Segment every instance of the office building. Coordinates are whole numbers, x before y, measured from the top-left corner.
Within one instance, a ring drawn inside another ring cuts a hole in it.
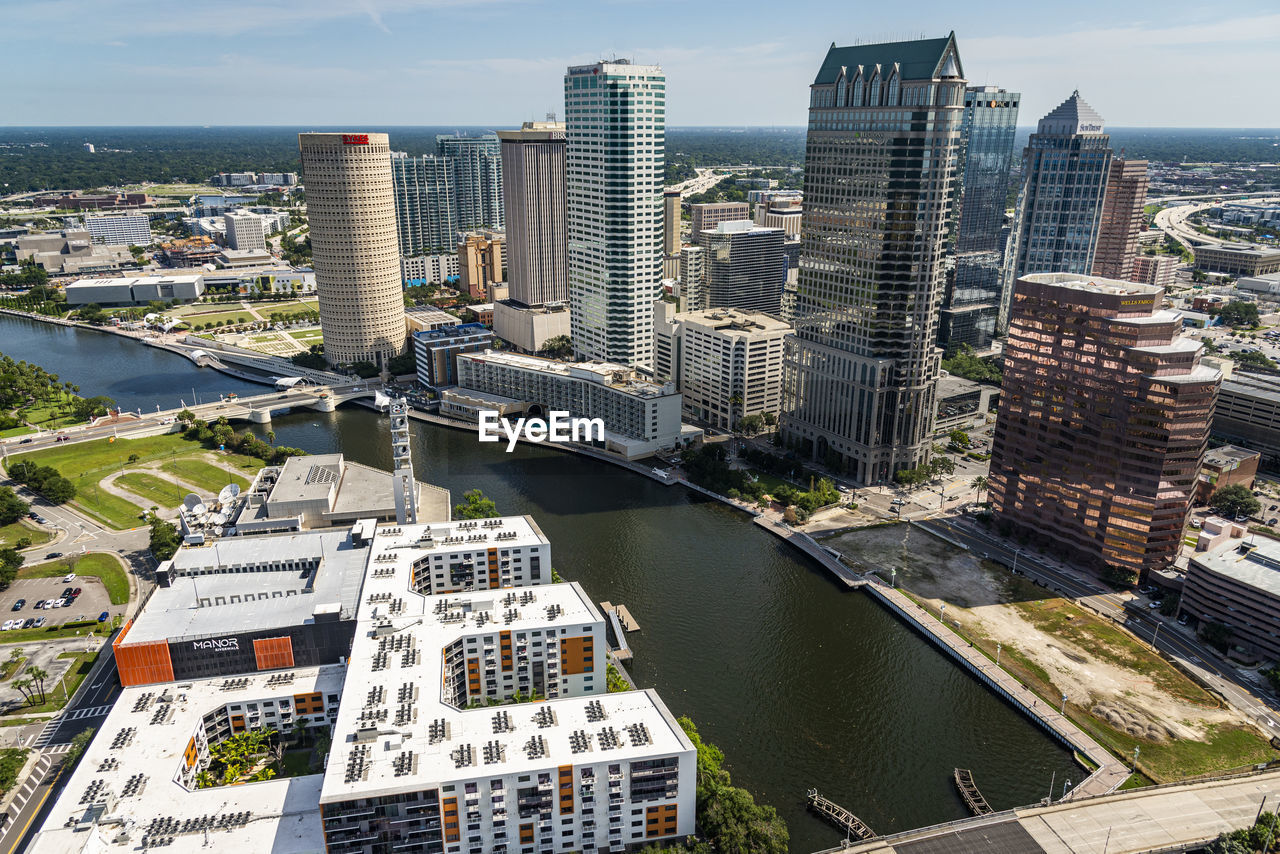
[[[756,224],[764,227],[782,229],[788,241],[799,240],[802,218],[802,201],[797,197],[786,197],[757,205],[755,216]]]
[[[426,255],[405,256],[400,259],[402,281],[405,287],[444,283],[460,275],[459,259],[456,253]]]
[[[1204,456],[1198,478],[1195,500],[1199,502],[1207,502],[1215,491],[1224,487],[1238,485],[1252,490],[1261,458],[1260,452],[1231,445],[1225,445],[1207,450]]]
[[[568,281],[565,156],[566,146],[564,125],[556,122],[526,122],[519,131],[500,131],[506,230],[506,261],[509,298],[517,306],[526,307],[568,302]]]
[[[1092,272],[1112,156],[1112,152],[1102,117],[1074,91],[1069,98],[1039,121],[1036,132],[1030,136],[1022,158],[1022,183],[1004,265],[1000,313],[996,333],[1003,334],[1007,329],[1014,285],[1024,274],[1058,272],[1088,275]]]
[[[1001,286],[1000,271],[1005,243],[1002,233],[1020,94],[991,86],[968,87],[964,94],[962,176],[955,237],[955,266],[945,288],[939,324],[938,344],[950,353],[965,344],[976,350],[986,350],[994,337],[999,310]]]
[[[1150,255],[1140,254],[1133,257],[1133,281],[1148,284],[1167,289],[1174,283],[1174,273],[1182,263],[1180,257],[1165,255]]]
[[[505,238],[502,232],[487,231],[482,233],[469,233],[461,235],[457,248],[459,271],[459,289],[474,299],[493,299],[492,286],[496,283],[504,281],[504,250]]]
[[[153,241],[149,216],[145,214],[121,214],[105,216],[86,216],[84,220],[86,229],[90,236],[92,243],[99,245],[116,246],[149,246]]]
[[[694,240],[704,231],[715,229],[717,225],[723,222],[746,220],[750,219],[750,212],[748,202],[717,202],[715,203],[690,204],[691,222],[690,234]]]
[[[1238,277],[1254,277],[1280,272],[1280,248],[1267,246],[1244,244],[1199,245],[1193,249],[1195,267],[1205,272],[1216,272]]]
[[[1229,540],[1207,551],[1198,553],[1190,560],[1179,604],[1179,612],[1198,624],[1219,623],[1229,628],[1233,657],[1247,662],[1280,660],[1280,544],[1266,537],[1252,537],[1247,541]]]
[[[1177,557],[1207,442],[1221,375],[1216,369],[1199,364],[1204,345],[1181,336],[1182,322],[1178,312],[1162,309],[1163,290],[1151,286],[1063,273],[1024,275],[1015,290],[1008,343],[1004,351],[1004,376],[989,476],[991,500],[999,517],[1023,532],[1046,539],[1101,571],[1111,566],[1141,574],[1167,565]]]
[[[1114,157],[1111,163],[1104,199],[1093,268],[1093,275],[1128,281],[1134,281],[1134,258],[1138,251],[1140,234],[1146,230],[1145,208],[1148,184],[1147,161]]]
[[[681,400],[673,382],[657,383],[644,379],[628,366],[597,362],[562,362],[504,352],[491,351],[457,356],[459,387],[466,390],[522,402],[522,410],[544,418],[550,411],[563,411],[574,417],[603,419],[605,430],[604,448],[631,458],[647,456],[658,450],[676,448],[701,431],[684,431],[681,422]]]
[[[1000,387],[978,383],[959,376],[952,375],[944,371],[939,378],[937,396],[938,400],[935,424],[935,436],[942,437],[956,429],[971,430],[985,425],[989,414],[994,408],[1000,397]]]
[[[387,134],[372,133],[299,133],[299,145],[307,194],[308,217],[326,359],[334,365],[366,361],[385,368],[387,361],[405,352],[406,335],[390,150]]]
[[[585,358],[647,368],[652,364],[652,308],[659,295],[662,270],[665,115],[665,76],[659,66],[634,65],[627,59],[570,67],[565,77],[570,298],[574,351]]]
[[[459,226],[455,183],[449,159],[435,155],[410,156],[403,152],[393,152],[391,156],[397,228],[401,256],[412,256],[421,253],[439,253],[454,250]]]
[[[257,181],[257,177],[255,173],[251,172],[243,172],[227,173],[217,173],[210,178],[210,185],[215,186],[229,187],[236,186],[241,187],[254,185]]]
[[[64,288],[68,306],[80,306],[92,304],[103,306],[118,306],[143,305],[153,301],[176,302],[193,302],[205,292],[205,277],[198,275],[172,275],[114,278],[98,278],[77,280]]]
[[[1238,444],[1261,452],[1263,467],[1273,469],[1280,467],[1280,377],[1236,370],[1229,373],[1223,381],[1213,419],[1212,432],[1215,439]]]
[[[702,284],[704,272],[704,254],[701,246],[683,246],[680,253],[679,274],[681,307],[686,310],[703,305]]]
[[[263,218],[256,214],[239,210],[230,211],[223,217],[225,232],[226,245],[232,250],[241,251],[255,250],[261,252],[267,252],[266,236],[269,228]]]
[[[681,202],[681,193],[677,190],[665,190],[663,194],[664,215],[663,252],[664,256],[670,257],[678,254],[681,246],[681,219],[682,215]]]
[[[75,192],[37,196],[31,200],[33,207],[52,207],[60,209],[85,210],[110,210],[142,207],[151,204],[153,200],[145,193],[128,193],[86,194]]]
[[[752,312],[779,313],[788,264],[783,251],[784,232],[780,229],[757,226],[749,220],[719,222],[713,229],[694,233],[695,240],[702,249],[703,265],[699,304],[689,303],[689,310],[704,308],[732,308]]]
[[[297,174],[290,172],[264,172],[257,175],[257,183],[261,185],[292,186],[297,184]]]
[[[965,80],[953,34],[947,38],[830,48],[811,88],[799,278],[795,304],[795,335],[784,366],[783,434],[807,458],[823,462],[865,484],[889,481],[895,472],[925,464],[931,450],[940,360],[937,342],[938,309],[944,278],[945,241],[960,150]],[[892,182],[869,177],[893,174]]]
[[[412,337],[418,383],[435,390],[457,384],[457,356],[461,353],[481,352],[494,346],[494,331],[480,323],[466,323],[425,331],[415,332]]]
[[[515,305],[509,300],[499,300],[493,304],[492,323],[495,335],[508,343],[519,352],[530,354],[539,352],[551,338],[571,337],[572,333],[568,303],[549,303],[543,306],[523,308]]]
[[[781,405],[783,344],[791,326],[765,313],[721,309],[717,308],[678,313],[670,303],[660,303],[655,309],[655,378],[675,381],[682,398],[685,418],[720,429],[732,430],[744,416],[769,414],[776,415]]]
[[[499,138],[494,132],[471,137],[440,135],[436,137],[438,154],[448,160],[457,199],[457,220],[459,229],[503,229],[504,223],[503,176]]]

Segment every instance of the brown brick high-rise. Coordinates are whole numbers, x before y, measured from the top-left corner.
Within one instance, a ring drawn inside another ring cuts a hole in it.
[[[1107,565],[1142,572],[1169,564],[1177,554],[1208,436],[1221,374],[1200,363],[1202,344],[1179,336],[1183,325],[1179,313],[1161,308],[1163,288],[1062,272],[1022,276],[1015,285],[1005,358],[1003,391],[991,462],[990,495],[999,519],[1073,554],[1098,570]]]
[[[1106,188],[1092,271],[1094,275],[1130,281],[1134,280],[1134,265],[1138,250],[1138,239],[1146,225],[1145,207],[1148,187],[1147,161],[1113,158]]]

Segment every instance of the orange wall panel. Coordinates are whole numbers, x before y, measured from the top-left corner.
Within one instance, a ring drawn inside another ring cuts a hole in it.
[[[587,636],[562,638],[560,642],[561,671],[567,675],[575,675],[589,672],[588,667],[592,668],[590,672],[594,672],[594,659],[593,638]]]
[[[127,687],[173,681],[174,677],[167,641],[161,641],[133,644],[117,644],[114,648],[121,684]]]
[[[255,639],[253,643],[258,671],[290,667],[294,667],[294,659],[291,640],[288,636],[271,638]]]

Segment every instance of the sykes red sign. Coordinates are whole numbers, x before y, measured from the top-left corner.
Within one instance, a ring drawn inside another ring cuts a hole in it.
[[[344,145],[369,145],[369,138],[368,134],[342,134],[342,141]]]

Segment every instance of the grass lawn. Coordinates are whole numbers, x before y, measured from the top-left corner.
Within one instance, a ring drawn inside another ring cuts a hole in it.
[[[310,756],[312,752],[311,748],[286,751],[283,755],[282,762],[276,768],[279,777],[291,777],[306,776],[310,774]]]
[[[19,425],[15,427],[0,430],[0,438],[4,438],[33,433],[35,432],[35,428],[25,425]]]
[[[317,329],[305,329],[303,330],[294,330],[286,333],[291,337],[298,341],[319,343],[323,338],[321,330]]]
[[[187,491],[183,487],[145,472],[129,472],[115,479],[116,485],[146,500],[151,504],[160,507],[175,507],[180,504]]]
[[[123,188],[120,192],[144,192],[152,196],[175,196],[184,198],[195,194],[210,195],[220,195],[228,188],[220,188],[206,185],[182,183],[178,184],[168,183],[169,184],[141,185],[129,185]]]
[[[42,544],[52,540],[53,533],[45,529],[30,525],[21,520],[14,523],[0,527],[0,548],[14,546],[19,539],[23,537],[30,538],[32,546]]]
[[[11,658],[4,661],[0,666],[0,681],[6,681],[13,677],[15,673],[27,660],[27,656],[21,656],[16,659]]]
[[[256,320],[249,312],[242,309],[237,311],[217,311],[206,314],[197,314],[187,315],[180,319],[193,327],[206,325],[210,323],[216,324],[221,321],[225,321],[225,325],[247,324]]]
[[[230,473],[219,467],[199,459],[189,458],[180,458],[162,463],[160,467],[165,472],[215,495],[231,481],[246,489],[250,484],[249,478],[236,474]],[[255,458],[250,458],[233,455],[227,460],[243,471],[254,474],[263,464]]]
[[[158,460],[181,462],[183,457],[191,457],[206,450],[197,443],[184,439],[181,434],[166,434],[158,436],[111,441],[107,439],[66,445],[24,454],[12,454],[9,460],[28,459],[39,464],[52,466],[76,485],[78,492],[74,505],[83,512],[115,529],[127,529],[141,525],[140,514],[150,506],[142,507],[105,491],[98,484],[101,479],[114,471],[130,471],[129,456],[136,454],[140,463]],[[236,465],[257,469],[262,465],[257,459],[229,454],[228,459]],[[226,483],[224,475],[219,481],[219,485]],[[200,481],[193,479],[195,485],[202,485]]]
[[[103,553],[90,553],[82,556],[71,556],[40,564],[19,568],[17,578],[38,578],[61,577],[74,570],[77,575],[98,577],[102,582],[113,605],[122,605],[129,601],[129,585],[124,569],[117,558],[112,555]],[[0,636],[6,643],[18,632],[32,632],[39,636],[48,629],[13,630]]]
[[[22,707],[13,711],[27,714],[56,711],[66,705],[68,697],[72,696],[91,669],[98,655],[98,650],[92,652],[75,654],[76,660],[72,662],[64,678],[60,679],[56,682],[46,682],[44,686],[46,701],[41,704]]]
[[[0,727],[17,726],[24,726],[36,723],[43,723],[47,721],[47,718],[41,717],[21,717],[13,719],[7,718],[0,719]]]
[[[1088,612],[1065,600],[1055,598],[1012,603],[1026,619],[1042,631],[1072,642],[1105,660],[1151,679],[1159,689],[1182,700],[1207,708],[1217,708],[1220,704],[1215,698],[1136,638],[1119,627]]]
[[[793,489],[798,489],[798,488],[779,477],[759,470],[751,467],[749,471],[766,489],[770,493],[785,485]]]
[[[94,620],[72,621],[68,626],[53,626],[47,625],[40,628],[18,629],[0,633],[0,639],[5,643],[17,643],[36,642],[71,637],[86,637],[88,632],[92,631],[102,637],[109,633],[111,623],[97,624]],[[22,710],[29,712],[43,710],[26,708]],[[55,614],[66,609],[60,609],[50,613]]]
[[[30,407],[17,410],[16,415],[20,418],[44,429],[57,429],[72,424],[83,423],[81,420],[59,408],[77,398],[63,391],[60,395],[58,401],[38,401]]]

